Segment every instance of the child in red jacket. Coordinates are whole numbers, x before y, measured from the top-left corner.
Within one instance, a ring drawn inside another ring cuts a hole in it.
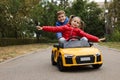
[[[87,40],[94,42],[98,42],[104,40],[104,38],[100,39],[97,37],[92,35],[85,32],[79,28],[82,24],[81,23],[82,20],[78,17],[76,16],[72,16],[70,19],[68,24],[58,27],[52,26],[46,26],[40,27],[42,26],[37,26],[38,31],[39,30],[43,30],[49,32],[55,32],[53,33],[61,32],[63,37],[65,38],[65,42],[66,41],[71,37],[74,36],[78,36],[82,38],[82,40],[84,40],[89,41]]]

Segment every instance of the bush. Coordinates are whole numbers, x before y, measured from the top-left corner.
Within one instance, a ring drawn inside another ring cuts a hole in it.
[[[9,38],[2,38],[4,39],[0,39],[0,46],[4,46],[15,45],[20,45],[27,44],[40,43],[49,43],[58,42],[56,40],[52,40],[45,38],[41,38],[38,40],[34,38],[27,38],[23,39],[19,38],[21,39]]]
[[[115,29],[113,33],[112,34],[108,36],[108,41],[113,41],[120,42],[120,30],[119,29]]]

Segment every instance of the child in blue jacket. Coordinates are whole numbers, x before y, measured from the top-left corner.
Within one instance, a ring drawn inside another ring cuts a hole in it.
[[[68,23],[69,19],[66,15],[64,11],[62,10],[61,10],[57,12],[57,18],[56,27],[63,26],[61,25],[66,25]],[[56,32],[56,37],[57,37],[59,41],[64,38],[62,38],[62,34],[63,33],[59,32],[57,34]]]

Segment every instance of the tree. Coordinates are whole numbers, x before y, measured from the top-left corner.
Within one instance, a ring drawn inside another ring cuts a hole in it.
[[[87,32],[100,37],[104,36],[105,32],[104,25],[104,19],[101,18],[100,14],[102,13],[102,9],[98,7],[97,3],[92,2],[88,4],[87,5],[87,11],[86,24],[85,31],[87,31]]]
[[[68,12],[70,16],[72,14],[80,17],[81,17],[81,18],[85,23],[86,28],[85,26],[84,29],[84,30],[89,33],[95,35],[99,37],[103,36],[105,32],[104,31],[104,21],[103,23],[104,20],[99,18],[101,17],[100,14],[102,13],[102,9],[98,7],[97,3],[93,2],[89,2],[86,0],[78,0],[74,2],[72,6],[73,7],[71,7],[67,9],[67,14]]]
[[[2,14],[0,14],[1,19],[0,24],[1,28],[0,26],[0,33],[2,38],[8,37],[12,37],[19,38],[23,36],[23,32],[25,31],[28,32],[28,36],[30,32],[27,26],[28,23],[27,23],[29,16],[29,11],[32,10],[30,9],[34,7],[34,5],[38,4],[39,0],[34,0],[36,1],[32,0],[3,0],[5,1],[1,1],[0,5],[0,9]]]
[[[0,37],[3,37],[1,38],[5,37],[5,33],[3,32],[5,32],[6,24],[3,22],[7,22],[6,17],[6,10],[5,12],[6,8],[4,4],[0,4],[0,13],[1,11],[0,18]]]
[[[110,34],[107,36],[109,40],[114,41],[120,41],[120,37],[119,39],[120,33],[120,10],[119,12],[120,5],[120,1],[118,0],[114,0],[109,4],[108,8],[109,12],[108,14],[109,22],[109,26]]]

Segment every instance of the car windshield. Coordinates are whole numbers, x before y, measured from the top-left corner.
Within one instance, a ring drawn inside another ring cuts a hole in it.
[[[63,47],[65,48],[69,48],[82,47],[90,47],[90,46],[89,42],[85,41],[75,40],[71,41],[70,41],[63,43]]]

